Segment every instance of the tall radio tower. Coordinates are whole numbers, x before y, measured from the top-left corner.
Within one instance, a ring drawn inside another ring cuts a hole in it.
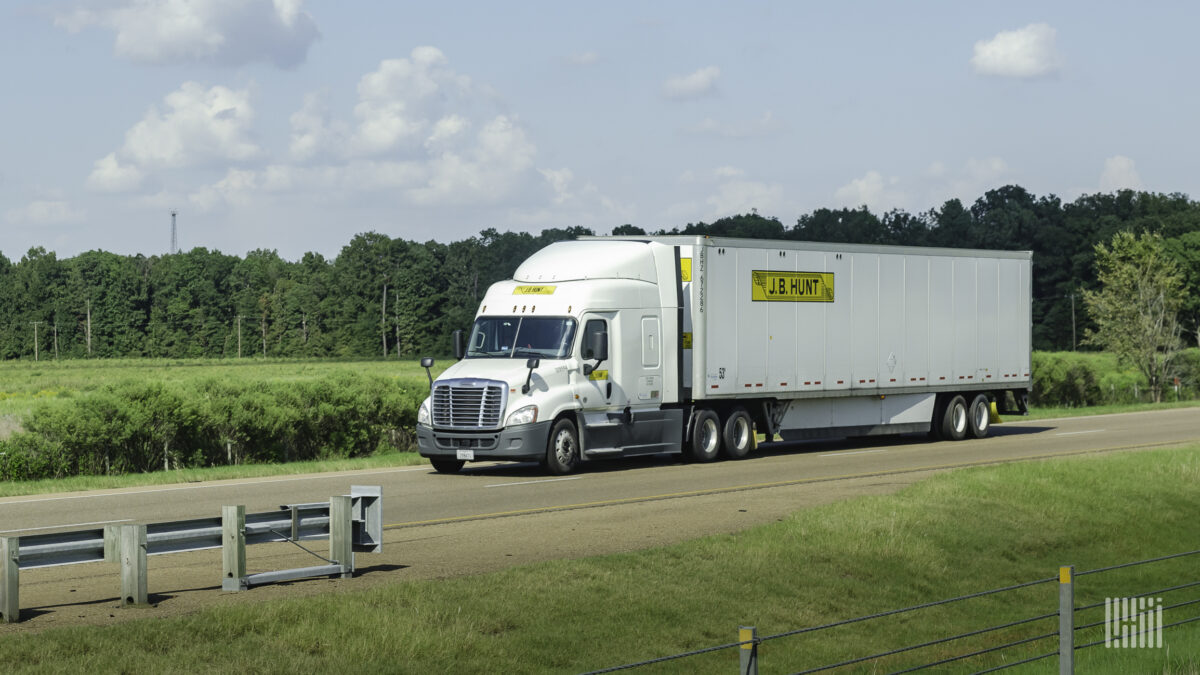
[[[170,212],[171,218],[171,228],[170,253],[173,255],[177,253],[177,235],[176,222],[177,210],[172,209]]]

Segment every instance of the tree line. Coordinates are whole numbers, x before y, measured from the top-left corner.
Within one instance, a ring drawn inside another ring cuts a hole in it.
[[[386,356],[403,358],[450,352],[450,331],[468,326],[488,285],[509,277],[526,257],[552,242],[596,233],[584,227],[551,228],[536,234],[483,230],[479,235],[451,243],[409,241],[374,232],[356,235],[333,260],[308,252],[296,261],[283,260],[274,250],[257,249],[241,257],[202,248],[164,256],[120,255],[98,250],[63,259],[38,246],[15,262],[0,256],[0,358],[211,357],[287,356],[353,358]],[[1184,195],[1129,191],[1085,195],[1067,203],[1052,195],[1040,197],[1012,184],[988,192],[968,206],[956,198],[921,214],[897,210],[877,215],[866,208],[816,209],[790,225],[755,213],[649,231],[627,224],[614,228],[613,235],[687,234],[810,241],[1033,251],[1033,344],[1038,350],[1069,350],[1080,346],[1092,324],[1083,308],[1082,293],[1099,289],[1095,247],[1122,231],[1156,233],[1181,272],[1183,290],[1179,315],[1189,343],[1195,344],[1200,328],[1200,205]]]

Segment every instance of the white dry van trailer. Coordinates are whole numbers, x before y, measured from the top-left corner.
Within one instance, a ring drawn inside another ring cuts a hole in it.
[[[555,474],[570,473],[586,460],[675,451],[696,462],[743,457],[755,447],[755,431],[789,440],[922,432],[953,441],[987,435],[993,403],[1000,413],[1024,413],[1031,380],[1031,253],[732,239],[695,236],[586,238],[549,245],[521,263],[512,280],[493,283],[483,299],[468,337],[455,332],[456,362],[431,384],[431,396],[419,407],[417,431],[419,450],[441,472],[456,472],[467,461],[502,460],[539,461]]]

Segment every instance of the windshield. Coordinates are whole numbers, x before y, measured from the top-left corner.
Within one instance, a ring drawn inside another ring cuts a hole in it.
[[[473,326],[466,354],[466,358],[532,358],[563,359],[569,357],[576,325],[576,320],[569,318],[515,317],[478,317]]]

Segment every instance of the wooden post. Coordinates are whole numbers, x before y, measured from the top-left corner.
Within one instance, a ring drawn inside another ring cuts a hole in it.
[[[0,537],[0,621],[7,623],[16,623],[19,619],[19,537]]]
[[[120,549],[122,606],[143,605],[148,604],[147,563],[147,534],[145,525],[122,525],[120,529]]]
[[[344,567],[342,578],[352,578],[354,569],[353,539],[351,518],[352,514],[352,496],[335,496],[330,498],[330,558]]]
[[[246,576],[245,531],[245,505],[238,506],[224,506],[222,510],[223,541],[222,548],[223,569],[222,590],[229,591],[237,591],[244,590],[241,579]]]

